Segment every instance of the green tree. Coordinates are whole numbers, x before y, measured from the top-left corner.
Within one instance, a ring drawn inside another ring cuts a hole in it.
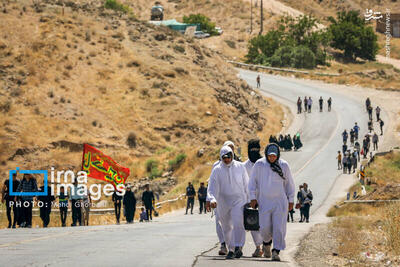
[[[216,29],[215,28],[215,23],[211,22],[211,20],[207,17],[205,15],[199,14],[191,14],[188,16],[184,16],[183,18],[183,22],[189,24],[200,24],[200,27],[202,31],[210,34],[211,35],[218,35],[218,33]]]
[[[255,37],[249,41],[248,52],[245,59],[249,63],[262,64],[282,67],[313,68],[318,64],[325,65],[327,56],[325,49],[328,45],[330,40],[330,34],[325,30],[319,30],[316,19],[307,15],[303,15],[296,18],[286,16],[281,18],[279,26],[275,29],[269,31],[267,34]],[[292,58],[296,55],[296,60]],[[303,60],[305,58],[312,61]]]
[[[372,28],[372,27],[366,25],[365,20],[360,15],[358,11],[345,11],[341,12],[338,12],[338,18],[328,17],[331,24],[329,27],[329,33],[331,34],[332,38],[330,45],[334,48],[344,51],[344,57],[349,60],[353,61],[358,57],[368,60],[374,60],[378,51],[377,37]]]

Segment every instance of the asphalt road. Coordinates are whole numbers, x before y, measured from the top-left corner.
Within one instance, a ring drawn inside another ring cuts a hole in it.
[[[216,246],[215,221],[208,215],[199,215],[196,208],[195,215],[184,215],[181,210],[161,217],[150,223],[136,223],[132,225],[117,225],[64,228],[0,230],[0,266],[120,266],[124,265],[135,266],[228,266],[253,266],[265,264],[265,260],[246,257],[239,260],[225,262],[222,257],[216,256]],[[338,150],[341,150],[341,133],[345,128],[349,129],[357,120],[363,133],[367,124],[367,116],[364,111],[364,99],[357,100],[330,90],[316,87],[304,81],[268,75],[261,75],[261,91],[294,109],[298,97],[311,96],[314,101],[312,114],[295,115],[295,126],[287,132],[293,135],[299,129],[304,147],[298,152],[283,153],[282,157],[290,163],[296,184],[307,182],[314,195],[312,210],[316,210],[326,199],[336,179],[341,173],[337,171],[335,158]],[[330,95],[333,100],[333,110],[329,113],[325,109],[323,113],[318,112],[317,99],[321,96],[326,100]],[[249,71],[240,70],[240,76],[254,87],[257,73]],[[303,227],[298,223],[288,225],[288,247],[293,247],[296,234],[293,227]],[[248,257],[254,249],[250,235],[248,234],[244,251]],[[283,253],[283,263],[277,263],[278,266],[290,265],[291,258],[286,258]],[[268,266],[277,265],[269,262]],[[298,220],[298,213],[294,215]]]

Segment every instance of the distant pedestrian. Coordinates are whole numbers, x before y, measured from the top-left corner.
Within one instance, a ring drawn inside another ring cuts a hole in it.
[[[60,187],[60,192],[58,197],[59,199],[59,206],[61,223],[62,227],[65,227],[66,225],[66,221],[68,209],[68,195],[69,194],[65,193],[64,185]]]
[[[38,196],[38,200],[40,204],[39,206],[40,212],[40,217],[42,220],[44,229],[45,227],[46,229],[50,222],[50,216],[52,205],[52,203],[55,199],[53,195],[51,194],[51,190],[50,186],[47,186],[47,195],[43,196]],[[41,193],[45,192],[45,187],[44,185],[40,187],[38,191]]]
[[[372,106],[369,106],[368,109],[369,120],[372,120],[374,118],[372,116],[373,110]]]
[[[342,155],[340,151],[338,151],[338,154],[336,158],[338,161],[338,170],[341,170],[343,168],[342,163]]]
[[[134,218],[136,207],[136,199],[133,191],[132,190],[130,185],[129,184],[126,188],[126,191],[123,197],[123,202],[126,220],[128,224],[132,223],[134,222]]]
[[[307,108],[309,113],[311,113],[312,107],[312,100],[310,96],[307,101],[307,105],[308,107]]]
[[[342,134],[343,142],[343,144],[347,144],[348,136],[348,135],[346,128]]]
[[[123,198],[120,192],[114,191],[114,192],[112,196],[112,200],[114,204],[114,208],[116,220],[117,225],[118,224],[120,224],[121,207],[122,203],[122,198]]]
[[[300,214],[300,221],[298,222],[302,223],[304,220],[304,215],[302,203],[302,193],[303,185],[299,185],[299,190],[297,194],[297,202],[296,206],[299,206]]]
[[[374,121],[370,120],[368,122],[368,129],[370,133],[373,131],[373,122]]]
[[[328,102],[328,110],[330,113],[332,104],[332,99],[330,96],[327,102]]]
[[[21,196],[22,202],[22,220],[21,227],[31,228],[32,226],[32,214],[33,200],[33,196],[28,196],[24,195],[26,196]],[[37,192],[38,190],[36,179],[31,175],[33,174],[24,174],[23,178],[19,185],[17,189],[17,192]]]
[[[71,200],[72,218],[72,222],[71,226],[76,226],[78,222],[80,226],[82,225],[82,221],[81,204],[82,197],[79,193],[78,191],[82,190],[80,185],[78,185],[78,182],[75,178],[72,189],[71,187],[69,195]]]
[[[319,104],[320,112],[324,111],[323,110],[323,100],[322,95],[319,100]]]
[[[154,199],[154,194],[151,190],[150,192],[150,185],[146,183],[145,190],[142,195],[142,201],[146,209],[147,217],[148,220],[152,220],[152,215],[155,198]]]
[[[306,223],[309,223],[309,219],[310,213],[309,215],[310,208],[312,204],[313,196],[311,190],[308,189],[308,184],[306,183],[303,184],[303,188],[301,191],[301,196],[303,208],[304,216]]]
[[[382,119],[381,118],[379,122],[381,134],[380,134],[382,137],[383,133],[383,129],[384,123]]]
[[[256,79],[257,84],[257,88],[260,88],[260,79],[261,81],[260,76],[259,74]]]
[[[360,128],[357,124],[357,122],[356,122],[353,128],[355,133],[355,140],[358,140]]]
[[[186,213],[185,213],[187,216],[189,208],[191,210],[191,214],[193,214],[194,201],[196,193],[194,188],[191,182],[190,183],[189,181],[188,186],[186,189],[186,194],[187,202]]]
[[[343,144],[342,149],[343,156],[345,154],[347,150],[347,145],[345,144]]]
[[[355,150],[352,154],[352,160],[351,160],[353,167],[353,173],[355,173],[355,171],[357,168],[358,156],[358,152],[356,151]]]
[[[375,110],[376,112],[377,123],[378,121],[379,123],[380,117],[381,110],[379,106],[377,106]]]
[[[300,97],[298,97],[297,104],[297,114],[301,114],[302,112],[302,101]]]
[[[348,164],[350,159],[348,157],[346,153],[343,153],[343,158],[342,162],[343,166],[343,174],[346,174],[348,171]]]
[[[204,184],[204,182],[201,182],[198,191],[198,197],[200,208],[200,214],[202,214],[203,210],[205,215],[206,213],[206,207],[205,207],[207,195],[207,189]]]
[[[304,106],[304,110],[306,114],[308,111],[307,107],[308,109],[308,100],[306,96],[305,95],[303,102]]]
[[[6,179],[3,185],[2,192],[2,202],[5,203],[8,222],[8,228],[16,228],[16,224],[18,223],[19,219],[19,210],[21,210],[16,206],[17,201],[14,201],[15,197],[10,195],[9,185],[10,183],[9,179]],[[20,182],[17,178],[17,177],[16,173],[13,173],[12,178],[12,188],[15,193],[17,189],[20,183]],[[11,212],[13,212],[13,217],[12,219]]]
[[[378,150],[378,144],[379,138],[377,134],[375,132],[372,138],[373,145],[374,149],[375,150],[373,151]]]
[[[371,107],[371,102],[369,98],[369,96],[366,100],[365,105],[366,103],[366,110],[368,113],[369,110],[370,105]]]

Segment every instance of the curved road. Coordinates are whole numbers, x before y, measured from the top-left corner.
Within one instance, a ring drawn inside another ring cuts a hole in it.
[[[123,265],[136,266],[225,266],[253,266],[265,264],[265,260],[246,257],[239,260],[228,262],[217,256],[215,226],[214,219],[207,215],[198,215],[196,207],[196,214],[184,216],[182,210],[165,215],[151,223],[136,223],[132,225],[116,225],[63,228],[0,230],[0,266],[69,266],[73,265],[88,266],[119,266]],[[312,210],[316,210],[325,200],[340,173],[336,168],[336,154],[341,148],[341,131],[348,129],[357,121],[363,133],[367,124],[367,117],[364,111],[364,99],[359,101],[328,89],[318,88],[305,81],[282,77],[262,74],[260,91],[289,106],[292,110],[296,109],[297,96],[311,96],[314,102],[312,113],[297,115],[296,122],[288,133],[293,134],[300,130],[304,146],[300,152],[283,153],[282,157],[290,162],[296,185],[307,181],[314,195]],[[318,100],[321,95],[326,100],[330,95],[333,100],[332,112],[318,112]],[[239,76],[254,87],[258,73],[239,69]],[[288,248],[293,247],[296,241],[294,227],[302,227],[304,224],[288,224]],[[247,256],[254,250],[251,237],[248,233],[244,251]],[[283,253],[283,259],[287,263],[277,263],[278,266],[293,265],[292,260]],[[299,216],[296,212],[295,217]]]

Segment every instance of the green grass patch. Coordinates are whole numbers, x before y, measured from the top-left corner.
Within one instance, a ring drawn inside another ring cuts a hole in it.
[[[121,3],[116,0],[106,0],[104,6],[107,9],[111,9],[113,10],[122,12],[128,14],[126,13],[131,13],[131,9],[129,8],[130,7]]]

